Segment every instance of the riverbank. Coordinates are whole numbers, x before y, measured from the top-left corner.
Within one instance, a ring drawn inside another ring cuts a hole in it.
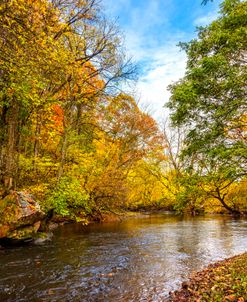
[[[247,301],[247,251],[246,253],[221,261],[215,263],[210,265],[205,269],[192,275],[188,282],[183,282],[181,289],[170,294],[169,302],[215,302],[226,302],[230,301],[237,302],[243,302]]]
[[[26,243],[35,241],[38,239],[39,242],[50,238],[47,233],[53,230],[61,224],[77,222],[86,225],[97,222],[121,222],[126,217],[133,217],[134,213],[125,212],[118,209],[114,210],[110,209],[104,210],[102,209],[86,212],[85,209],[79,207],[66,212],[58,213],[55,208],[48,208],[41,205],[33,195],[25,191],[21,192],[17,191],[12,191],[3,198],[0,197],[0,244],[6,245]]]

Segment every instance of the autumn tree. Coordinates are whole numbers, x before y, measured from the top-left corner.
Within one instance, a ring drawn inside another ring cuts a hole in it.
[[[116,26],[106,21],[102,15],[98,2],[93,0],[83,1],[79,0],[53,1],[40,0],[36,1],[31,0],[25,1],[2,1],[0,5],[0,41],[1,45],[0,56],[1,87],[0,104],[1,124],[0,137],[1,141],[0,154],[1,181],[8,190],[21,184],[16,181],[23,181],[28,178],[21,173],[26,170],[30,175],[30,181],[37,180],[40,172],[38,167],[44,157],[49,162],[54,162],[53,169],[57,166],[57,179],[62,178],[68,145],[77,142],[83,131],[88,133],[88,126],[92,121],[85,120],[85,116],[90,116],[100,102],[99,97],[113,90],[111,83],[115,83],[124,78],[130,78],[133,68],[122,51],[120,39]],[[60,149],[58,153],[53,151],[47,153],[44,135],[49,133],[50,145],[59,144]],[[58,129],[51,127],[55,116],[54,108],[59,109],[62,113],[59,118],[63,125]]]
[[[161,156],[163,152],[161,134],[155,121],[150,116],[139,109],[134,98],[125,94],[120,94],[112,98],[108,98],[104,109],[100,115],[98,121],[99,129],[98,136],[94,141],[96,152],[92,155],[94,158],[85,177],[87,180],[86,186],[90,192],[91,198],[100,205],[111,205],[113,201],[115,205],[124,206],[127,202],[129,188],[128,181],[129,176],[135,169],[137,163],[150,157],[155,153]]]

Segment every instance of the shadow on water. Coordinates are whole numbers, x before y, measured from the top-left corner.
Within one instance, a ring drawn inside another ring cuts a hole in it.
[[[39,246],[28,246],[7,250],[0,250],[0,301],[115,301],[163,301],[170,291],[176,289],[180,284],[192,271],[200,269],[211,262],[225,258],[246,251],[247,247],[246,237],[247,225],[247,220],[235,220],[228,217],[212,216],[190,218],[183,218],[167,214],[162,215],[151,215],[144,218],[135,218],[126,220],[121,223],[111,223],[84,227],[80,224],[63,226],[56,230],[52,241]]]

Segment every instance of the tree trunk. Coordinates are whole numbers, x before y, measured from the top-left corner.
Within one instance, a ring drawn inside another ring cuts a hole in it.
[[[5,167],[6,147],[7,121],[7,115],[8,109],[7,105],[4,104],[1,110],[0,123],[0,181],[3,185],[4,181],[3,179],[4,177]],[[6,99],[3,100],[7,103]]]
[[[217,191],[217,196],[213,196],[218,199],[225,209],[227,209],[231,214],[236,215],[241,215],[241,212],[236,209],[233,208],[227,205],[225,201],[225,195],[221,196],[220,191],[217,187],[216,193]]]
[[[77,129],[77,133],[79,136],[82,132],[81,122],[82,108],[82,104],[78,103],[80,104],[77,104],[77,115],[76,119]]]
[[[33,157],[34,155],[33,162],[33,170],[36,171],[36,164],[37,158],[39,154],[39,145],[41,144],[39,144],[41,128],[41,115],[39,114],[38,113],[36,122],[35,137],[34,148],[33,153],[34,151]]]
[[[12,107],[8,110],[7,125],[7,138],[6,142],[5,161],[5,171],[3,177],[4,187],[8,190],[12,189],[14,185],[16,168],[17,168],[16,155],[16,146],[18,131],[17,132],[18,126],[18,106],[15,102]]]
[[[67,145],[67,129],[65,129],[64,132],[62,139],[62,145],[61,154],[61,158],[58,171],[57,177],[57,181],[58,183],[61,178],[63,174],[65,159],[66,159]]]

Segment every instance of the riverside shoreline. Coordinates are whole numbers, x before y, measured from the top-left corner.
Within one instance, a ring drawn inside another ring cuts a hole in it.
[[[229,301],[236,302],[243,302],[247,301],[247,251],[245,253],[211,264],[201,271],[195,273],[190,277],[188,281],[182,283],[181,289],[171,293],[169,297],[166,302],[225,302]]]

